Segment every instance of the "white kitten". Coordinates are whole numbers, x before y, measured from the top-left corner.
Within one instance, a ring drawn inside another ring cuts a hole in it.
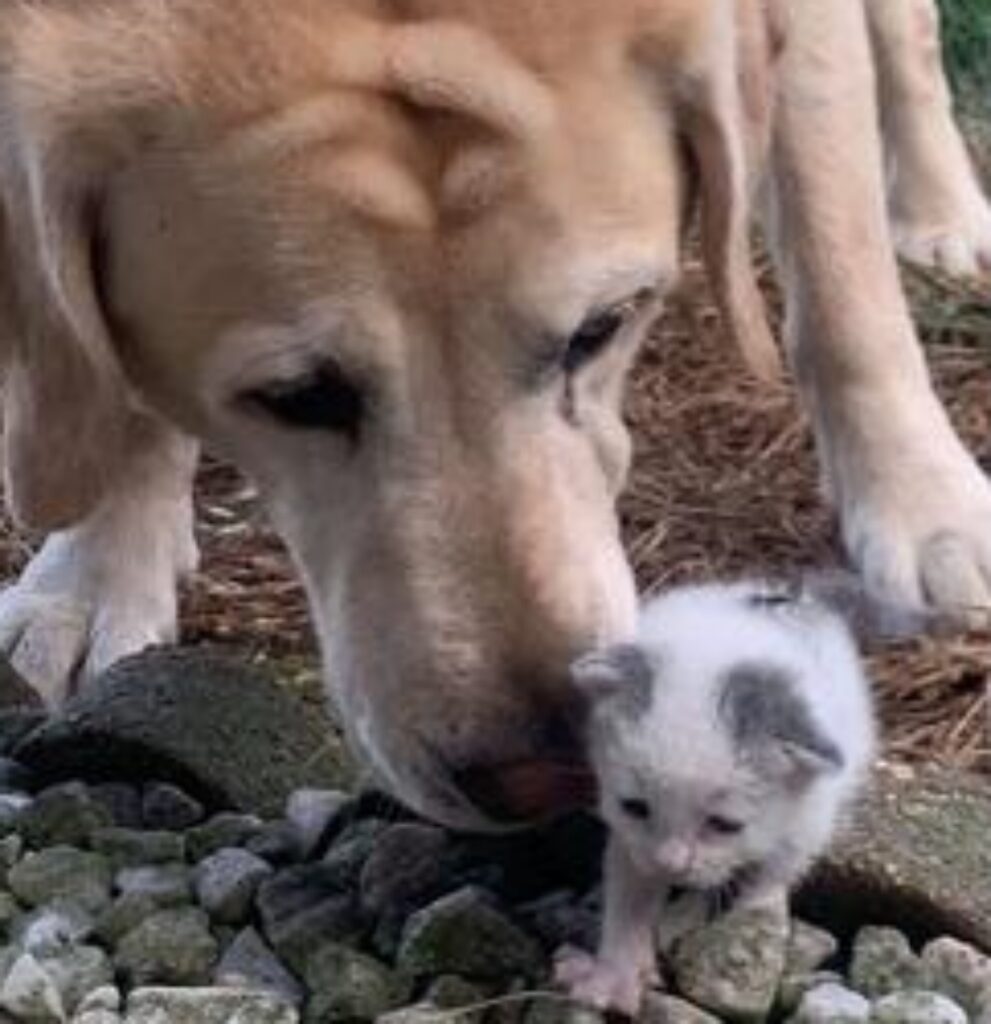
[[[645,605],[636,642],[590,654],[572,667],[574,682],[589,699],[589,750],[600,788],[600,812],[611,832],[604,875],[605,903],[601,944],[596,957],[572,950],[558,958],[557,977],[577,999],[632,1014],[638,1009],[644,984],[655,972],[654,929],[659,920],[688,901],[699,907],[758,904],[780,898],[830,841],[838,816],[865,777],[875,749],[875,725],[869,690],[852,636],[840,615],[812,596],[754,582],[677,589]]]

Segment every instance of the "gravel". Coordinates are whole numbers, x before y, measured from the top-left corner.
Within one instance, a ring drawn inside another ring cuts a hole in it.
[[[310,789],[292,794],[283,817],[265,819],[241,812],[210,812],[171,782],[85,784],[69,781],[33,794],[13,788],[4,795],[15,810],[0,841],[0,1024],[371,1024],[603,1024],[605,1016],[548,992],[552,952],[563,943],[594,946],[601,905],[595,875],[579,885],[577,871],[560,878],[546,864],[566,863],[579,831],[572,824],[534,836],[487,840],[466,838],[409,818],[398,821],[380,800]],[[865,926],[848,942],[804,921],[765,911],[737,910],[680,937],[661,965],[668,988],[647,993],[639,1020],[655,1024],[991,1024],[991,960],[976,946],[945,935],[919,947],[895,928]],[[30,778],[14,764],[0,764],[9,786]]]

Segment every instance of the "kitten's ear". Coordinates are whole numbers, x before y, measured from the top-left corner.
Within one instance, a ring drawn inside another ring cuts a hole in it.
[[[839,772],[844,767],[844,756],[836,743],[824,733],[796,688],[793,678],[785,668],[770,664],[747,663],[733,667],[724,681],[719,706],[720,714],[738,747],[745,752],[757,755],[770,769],[796,783],[807,782],[818,776]]]
[[[641,647],[633,644],[618,644],[584,655],[572,664],[570,673],[573,684],[593,705],[612,699],[620,700],[632,710],[644,711],[650,706],[652,691],[653,669],[647,654]]]

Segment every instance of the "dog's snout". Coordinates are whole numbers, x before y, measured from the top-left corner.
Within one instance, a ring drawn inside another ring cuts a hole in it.
[[[456,786],[479,812],[497,825],[512,825],[532,822],[592,805],[595,792],[594,778],[588,766],[578,760],[535,759],[508,762],[471,765],[455,773],[453,779]]]

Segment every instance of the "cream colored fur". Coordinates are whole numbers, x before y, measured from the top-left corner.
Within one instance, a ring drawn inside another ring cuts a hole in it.
[[[730,330],[755,373],[773,377],[777,361],[747,255],[748,197],[765,184],[789,303],[788,343],[819,438],[825,477],[851,551],[874,588],[897,600],[958,608],[991,604],[991,488],[954,434],[933,394],[896,274],[878,124],[884,124],[896,235],[908,253],[966,271],[987,257],[986,210],[950,116],[941,67],[926,55],[934,10],[929,0],[612,0],[20,0],[0,10],[0,212],[8,500],[23,520],[54,533],[0,605],[0,642],[50,700],[118,657],[175,632],[175,578],[193,563],[188,492],[193,436],[223,450],[257,480],[308,587],[330,683],[355,743],[403,798],[438,819],[472,827],[543,811],[565,799],[578,761],[565,669],[575,653],[631,632],[636,602],[613,511],[630,456],[619,408],[624,376],[665,290],[676,278],[688,210],[699,208],[709,269]],[[291,387],[328,364],[356,383],[366,408],[356,440],[278,423],[249,400],[260,389]],[[568,378],[560,368],[567,340],[596,310],[620,308],[625,324],[606,350]]]

